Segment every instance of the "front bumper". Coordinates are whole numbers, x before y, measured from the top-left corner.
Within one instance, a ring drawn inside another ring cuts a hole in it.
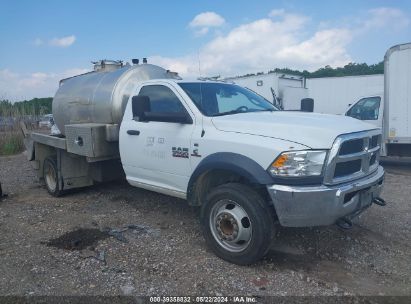
[[[315,186],[295,186],[273,185],[267,187],[275,208],[281,226],[296,227],[321,226],[334,224],[338,219],[344,216],[356,216],[371,205],[374,198],[379,197],[382,190],[382,186],[384,177],[384,170],[380,165],[377,170],[372,174],[361,179],[333,186],[327,186],[323,185]]]

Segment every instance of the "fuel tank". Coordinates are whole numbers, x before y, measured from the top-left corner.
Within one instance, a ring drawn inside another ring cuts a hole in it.
[[[103,60],[95,64],[94,71],[69,78],[60,81],[60,86],[53,99],[52,110],[55,123],[63,135],[65,134],[65,126],[69,124],[95,123],[112,124],[120,124],[122,119],[127,102],[134,87],[140,82],[152,79],[180,79],[177,74],[164,69],[156,65],[148,64],[123,65],[121,61],[109,61]]]

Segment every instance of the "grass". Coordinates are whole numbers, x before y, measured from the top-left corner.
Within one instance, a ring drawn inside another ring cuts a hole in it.
[[[0,155],[11,155],[20,153],[24,151],[25,149],[23,141],[23,136],[21,131],[19,130],[10,130],[6,131],[0,132]]]
[[[11,155],[20,153],[24,151],[25,149],[23,133],[22,133],[20,125],[20,121],[26,121],[26,125],[29,131],[39,130],[38,124],[36,122],[30,121],[21,117],[15,118],[11,118],[14,120],[7,120],[7,118],[2,117],[3,121],[6,119],[9,123],[7,124],[0,125],[0,156],[5,155]]]
[[[39,119],[44,113],[40,111],[42,113],[37,113],[34,108],[32,109],[21,109],[14,104],[4,100],[2,102],[0,97],[0,155],[11,155],[20,153],[25,150],[23,134],[20,127],[20,121],[24,121],[29,131],[36,130],[39,128],[38,123]]]

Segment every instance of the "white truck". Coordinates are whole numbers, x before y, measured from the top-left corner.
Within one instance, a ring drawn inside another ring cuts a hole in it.
[[[392,46],[386,53],[384,59],[384,83],[383,92],[379,90],[362,97],[362,98],[352,104],[345,113],[346,116],[350,116],[367,122],[383,130],[382,146],[381,153],[382,156],[407,158],[411,157],[411,43]]]
[[[183,81],[177,74],[157,66],[133,60],[134,66],[115,61],[101,61],[95,64],[95,71],[63,80],[53,100],[54,121],[62,132],[59,136],[36,133],[28,133],[26,140],[29,156],[51,195],[59,196],[67,189],[82,187],[124,176],[131,185],[185,199],[189,205],[201,207],[200,219],[206,242],[218,257],[241,265],[253,263],[265,255],[270,247],[276,223],[288,227],[302,227],[338,224],[343,228],[349,228],[352,219],[374,203],[382,206],[386,204],[380,197],[385,172],[379,164],[381,130],[371,125],[349,117],[309,113],[281,111],[259,95],[237,85],[213,81]]]

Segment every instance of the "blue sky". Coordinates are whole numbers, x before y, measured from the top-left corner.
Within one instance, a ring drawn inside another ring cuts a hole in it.
[[[187,77],[198,76],[198,62],[200,59],[202,75],[221,75],[228,76],[268,70],[279,67],[314,70],[325,65],[340,66],[350,62],[376,63],[382,60],[385,52],[390,46],[411,41],[411,1],[351,1],[192,1],[14,1],[1,0],[0,5],[1,16],[0,23],[0,97],[15,100],[34,97],[53,96],[60,78],[83,72],[91,68],[90,61],[104,58],[129,60],[133,58],[149,57],[149,61],[172,69]]]

